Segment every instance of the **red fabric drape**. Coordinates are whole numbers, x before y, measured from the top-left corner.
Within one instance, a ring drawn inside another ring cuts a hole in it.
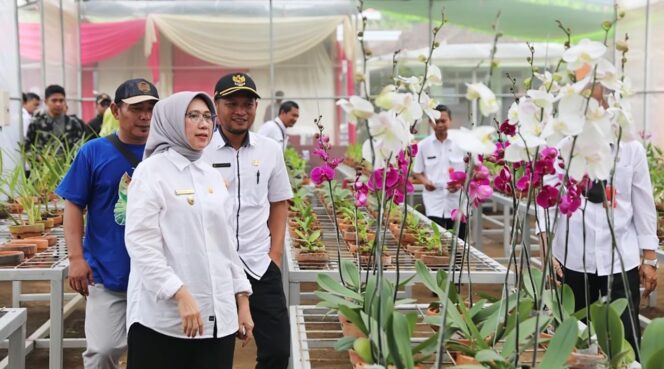
[[[82,65],[92,64],[102,60],[111,58],[125,51],[133,46],[144,36],[145,30],[145,20],[143,19],[116,22],[100,23],[90,23],[80,24],[81,62]],[[41,33],[40,24],[36,23],[19,23],[20,51],[22,57],[33,60],[41,60]]]

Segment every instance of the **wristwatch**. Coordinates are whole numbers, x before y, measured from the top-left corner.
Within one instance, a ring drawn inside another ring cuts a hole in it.
[[[642,262],[643,265],[648,265],[654,267],[656,270],[658,267],[658,263],[657,259],[643,259]]]

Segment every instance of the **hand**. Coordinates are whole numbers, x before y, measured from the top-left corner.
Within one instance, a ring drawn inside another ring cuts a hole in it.
[[[651,292],[655,290],[657,286],[657,269],[653,266],[642,264],[639,269],[640,279],[641,285],[645,288],[643,293],[642,298],[647,298]]]
[[[423,181],[424,186],[427,191],[432,191],[436,190],[436,188],[432,181],[428,180],[424,180],[426,181]]]
[[[454,193],[461,189],[462,185],[458,184],[459,185],[452,184],[448,184],[447,189],[450,193]]]
[[[88,285],[94,285],[93,272],[85,260],[82,256],[80,257],[70,258],[69,263],[69,270],[68,272],[69,284],[72,289],[84,296],[88,296],[89,294]]]
[[[197,303],[192,296],[183,285],[176,293],[174,296],[178,304],[178,308],[182,323],[183,330],[185,335],[192,338],[197,335],[202,335],[204,331],[203,323]]]
[[[253,337],[253,333],[254,323],[249,308],[248,297],[245,295],[242,296],[238,296],[238,317],[239,329],[236,335],[239,339],[243,341],[242,346],[244,348]],[[246,303],[243,303],[239,300],[246,299]]]
[[[561,280],[564,276],[564,275],[562,267],[556,258],[555,257],[552,259],[552,263],[553,269],[557,277],[559,277]]]

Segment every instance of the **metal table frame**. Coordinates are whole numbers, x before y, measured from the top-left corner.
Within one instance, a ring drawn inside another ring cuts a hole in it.
[[[49,319],[25,340],[25,356],[36,348],[49,348],[49,369],[61,369],[63,365],[63,347],[86,347],[85,338],[64,339],[64,320],[84,298],[78,294],[70,293],[64,294],[64,282],[67,276],[69,263],[67,257],[67,251],[62,234],[62,229],[50,231],[58,237],[58,243],[39,253],[15,267],[0,268],[0,281],[12,281],[12,306],[17,309],[22,301],[49,301],[50,308]],[[50,293],[44,293],[22,294],[21,287],[21,281],[50,281]],[[6,357],[0,364],[0,369],[7,367],[8,362]],[[65,298],[71,299],[65,306]],[[2,234],[3,238],[9,238]],[[49,338],[44,338],[47,334]]]
[[[27,320],[27,309],[23,308],[11,308],[7,309],[2,309],[3,314],[0,318],[0,340],[8,340],[8,354],[6,358],[10,369],[25,369],[25,348],[24,344],[25,340],[26,329],[25,325]]]
[[[300,290],[301,283],[316,282],[318,273],[324,273],[338,280],[339,276],[336,254],[336,241],[331,248],[329,241],[327,246],[330,257],[330,261],[321,268],[317,269],[302,269],[297,261],[294,249],[291,245],[290,237],[287,231],[284,249],[284,260],[282,269],[284,288],[289,305],[299,305],[302,294]],[[469,273],[465,264],[461,278],[461,283],[496,284],[504,284],[508,270],[502,265],[473,247],[469,246],[471,269]],[[400,281],[404,280],[415,275],[414,259],[402,249],[398,260],[403,264],[400,268]],[[421,224],[431,224],[431,220],[417,211],[410,209],[420,220]],[[384,277],[396,281],[396,270],[391,268],[384,271]],[[508,289],[516,282],[514,272],[510,270],[507,277]],[[328,239],[335,239],[334,228],[328,229],[329,234],[324,232],[324,237]],[[342,242],[342,259],[352,259],[352,255],[346,251]],[[320,214],[326,209],[314,206]],[[461,251],[463,241],[459,240],[458,247]],[[392,243],[392,254],[396,249],[396,244]],[[460,274],[456,273],[454,280],[458,280]],[[431,271],[436,274],[436,269]],[[472,267],[479,269],[474,271]]]
[[[333,349],[334,345],[338,339],[342,337],[341,328],[335,313],[329,313],[329,309],[312,306],[298,306],[289,306],[291,334],[291,369],[317,369],[312,364],[312,358],[310,353],[315,350]],[[412,340],[413,343],[423,342],[426,333],[434,333],[425,323],[418,322],[419,329],[416,329],[416,333]],[[423,314],[427,308],[426,304],[409,304],[405,305],[400,305],[398,309],[406,311],[418,311]],[[334,325],[333,330],[323,329],[312,329],[306,325],[315,326],[319,324]],[[351,365],[350,361],[345,357],[341,362],[334,361],[335,367],[347,362],[349,368]],[[448,355],[445,355],[443,363],[448,367],[453,364]],[[335,359],[327,357],[325,360],[333,361]]]

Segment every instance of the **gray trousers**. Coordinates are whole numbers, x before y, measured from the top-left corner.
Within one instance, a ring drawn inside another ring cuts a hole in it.
[[[127,350],[126,312],[127,300],[126,293],[113,291],[106,289],[101,285],[89,286],[89,296],[87,297],[85,319],[85,332],[87,344],[87,348],[83,355],[84,369],[117,369],[121,355]]]

